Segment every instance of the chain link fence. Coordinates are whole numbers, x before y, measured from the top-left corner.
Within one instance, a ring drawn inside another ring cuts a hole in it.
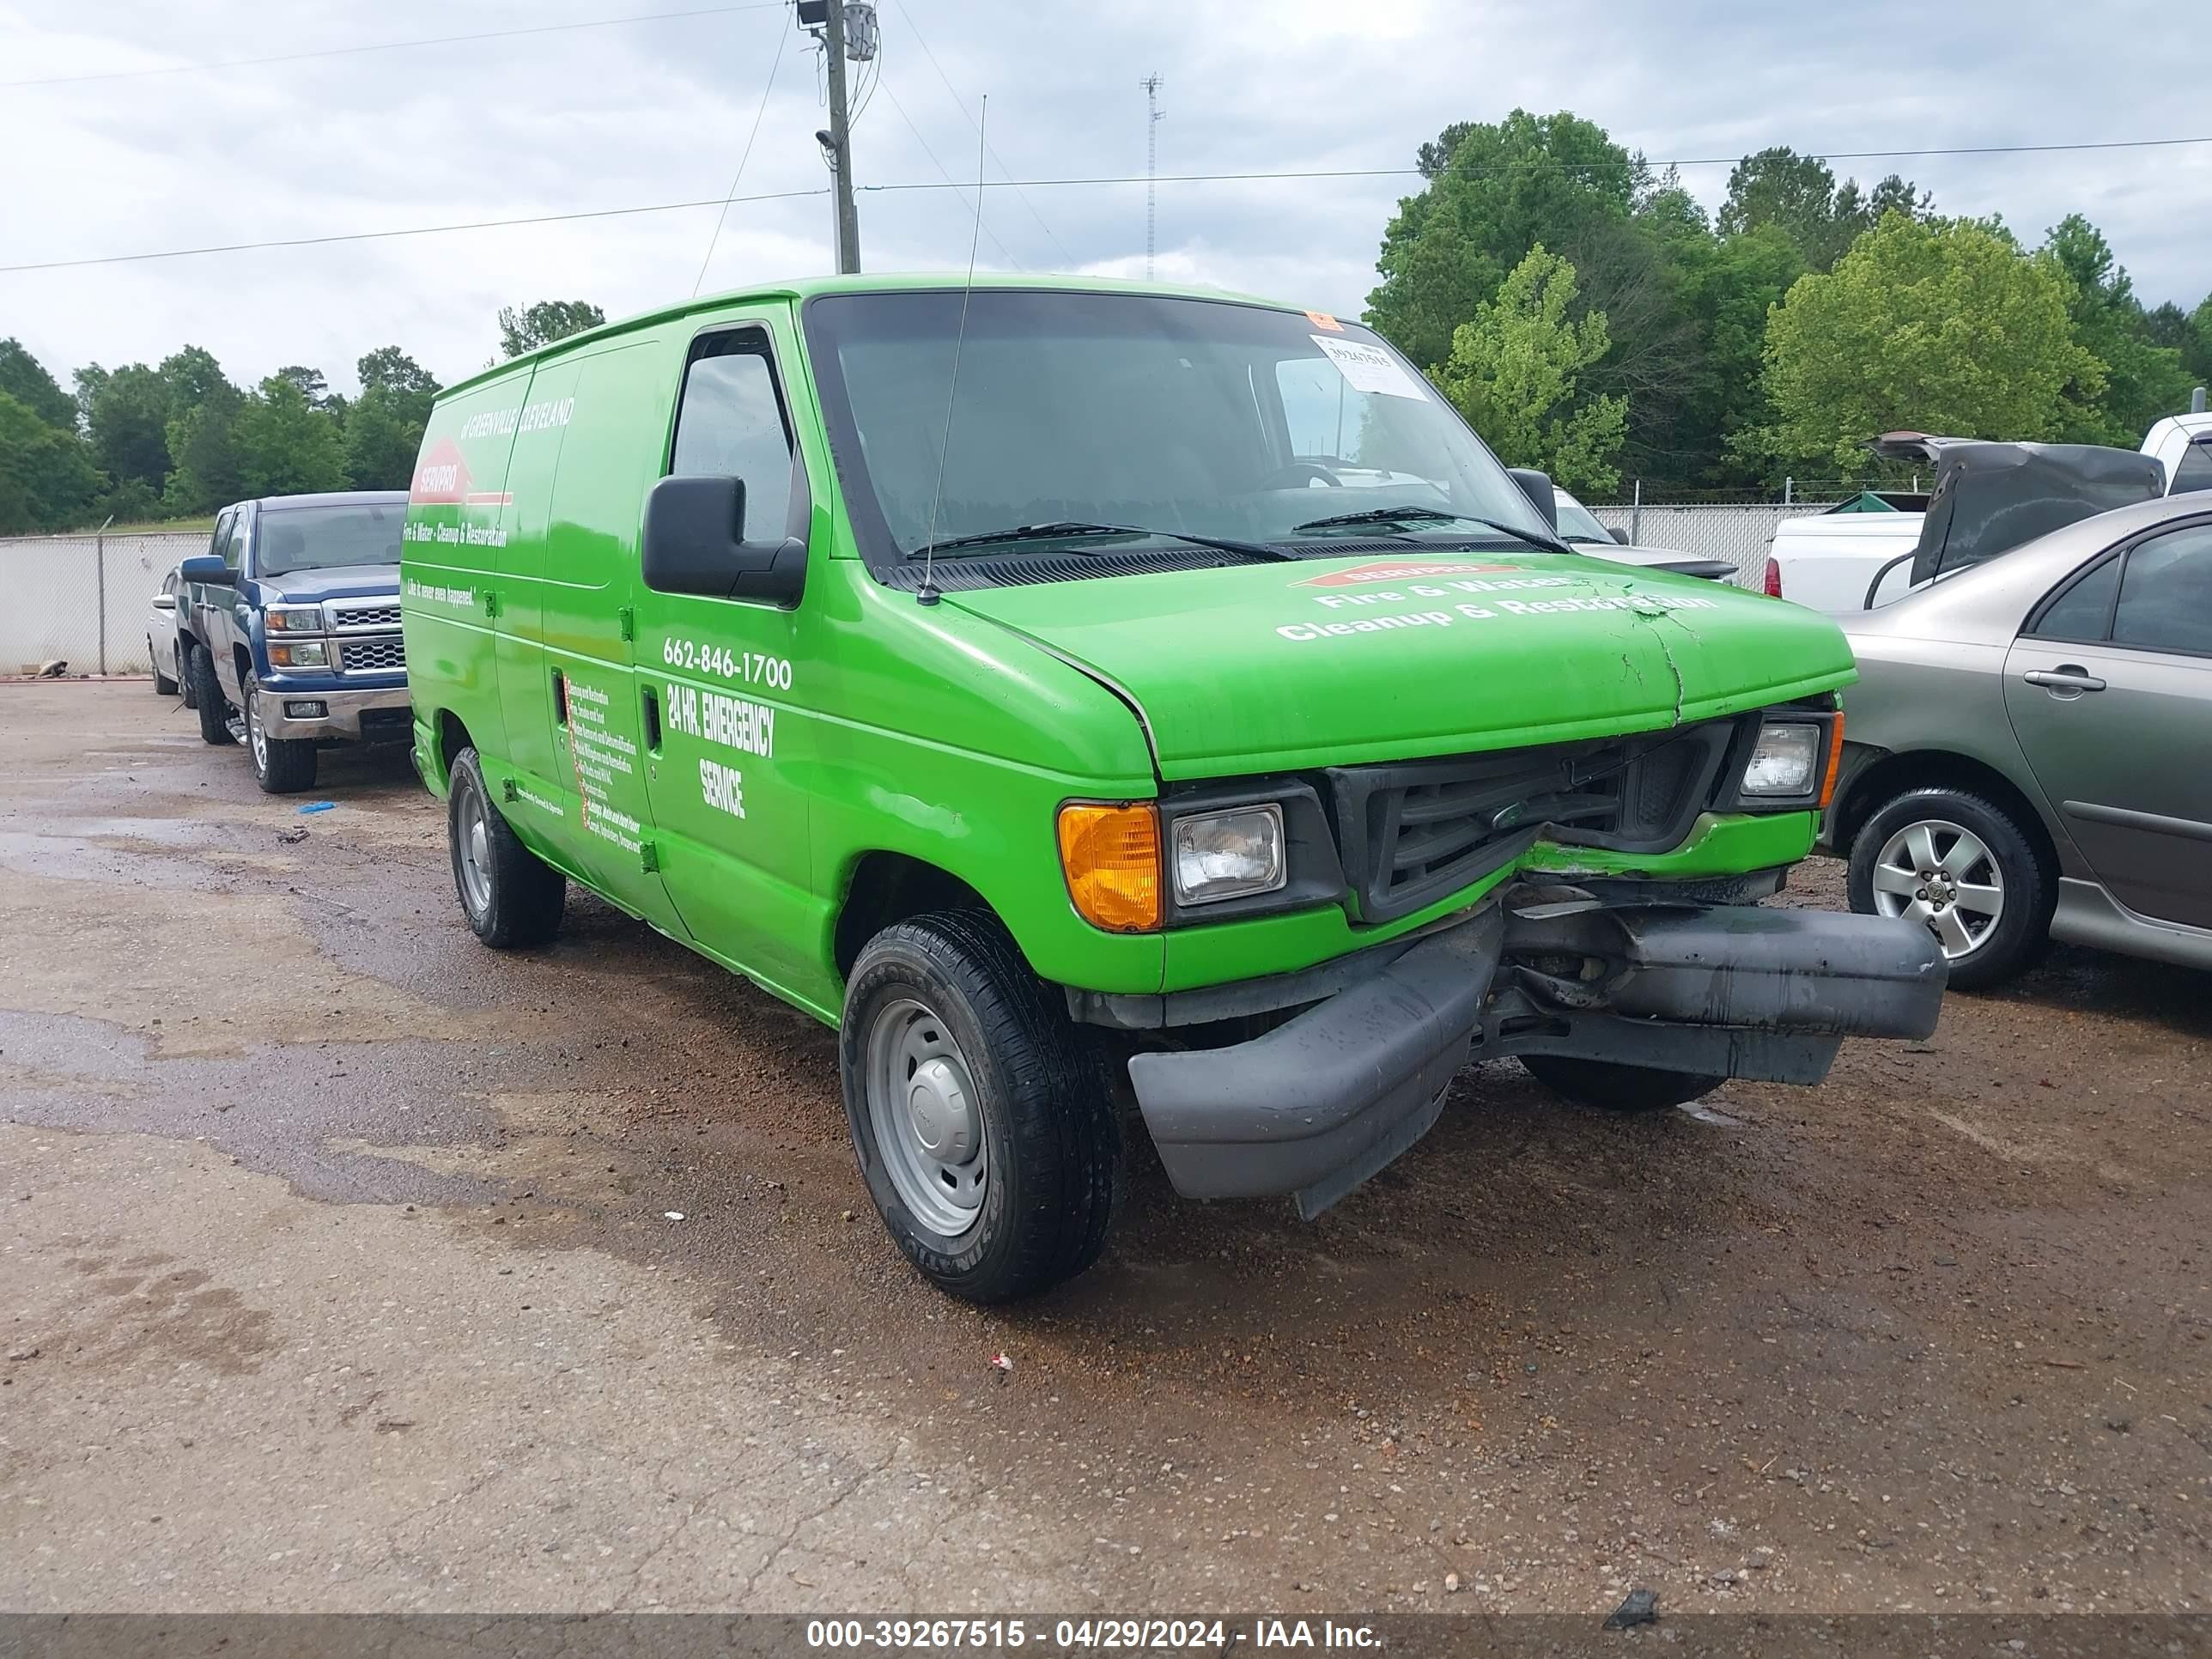
[[[147,642],[155,620],[151,601],[168,572],[184,557],[207,550],[206,532],[187,532],[0,538],[0,583],[9,600],[0,610],[0,675],[36,673],[45,663],[61,659],[74,674],[145,674],[150,672]]]
[[[1674,550],[1727,562],[1736,568],[1735,584],[1754,588],[1762,587],[1768,549],[1781,522],[1789,518],[1826,511],[1832,502],[1793,501],[1790,502],[1739,502],[1653,503],[1591,507],[1590,511],[1609,530],[1625,531],[1635,545]]]

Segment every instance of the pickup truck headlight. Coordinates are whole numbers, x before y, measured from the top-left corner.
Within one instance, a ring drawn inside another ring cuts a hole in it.
[[[272,642],[268,646],[268,655],[272,666],[288,668],[323,668],[328,665],[328,647],[326,641],[289,641]]]
[[[323,617],[320,606],[271,606],[264,611],[264,624],[269,632],[302,633],[320,633],[323,629]]]
[[[1771,721],[1763,725],[1744,771],[1740,789],[1744,797],[1761,799],[1811,796],[1818,783],[1823,732],[1820,723]]]
[[[1174,820],[1172,876],[1176,899],[1180,905],[1192,906],[1275,891],[1285,886],[1287,873],[1282,808],[1268,802],[1218,812],[1183,816]]]

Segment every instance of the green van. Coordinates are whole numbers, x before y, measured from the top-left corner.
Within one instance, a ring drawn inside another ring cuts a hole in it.
[[[403,541],[403,611],[419,771],[447,805],[454,884],[469,925],[496,949],[550,941],[570,879],[839,1030],[844,1103],[866,1183],[896,1243],[936,1283],[978,1301],[1039,1291],[1097,1259],[1119,1186],[1123,1098],[1130,1095],[1176,1189],[1192,1197],[1291,1196],[1310,1218],[1411,1147],[1468,1060],[1511,1055],[1563,1097],[1626,1111],[1685,1103],[1732,1076],[1817,1083],[1845,1035],[1922,1038],[1936,1025],[1944,966],[1924,928],[1886,919],[1761,907],[1810,847],[1839,751],[1850,653],[1827,619],[1755,593],[1578,556],[1554,536],[1542,475],[1509,473],[1404,358],[1360,325],[1257,300],[1085,279],[845,277],[695,301],[565,340],[447,390],[424,434]]]

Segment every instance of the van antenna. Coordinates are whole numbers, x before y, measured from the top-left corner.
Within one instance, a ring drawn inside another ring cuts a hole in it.
[[[935,531],[949,452],[950,437],[957,398],[957,376],[981,224],[985,185],[985,126],[988,120],[988,93],[981,95],[977,126],[979,144],[975,210],[969,258],[951,372],[946,416],[940,441],[940,454],[924,548],[925,568],[922,585],[917,592],[917,603],[933,606],[942,596],[933,581],[933,557]]]

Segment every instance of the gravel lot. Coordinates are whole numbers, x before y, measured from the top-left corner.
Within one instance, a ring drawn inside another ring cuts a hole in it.
[[[593,901],[572,896],[567,935],[544,956],[497,958],[468,936],[449,889],[440,813],[398,755],[326,762],[319,817],[257,793],[240,753],[203,746],[186,713],[139,684],[0,684],[0,1607],[16,1610],[1221,1609],[1595,1613],[1647,1584],[1666,1610],[2204,1611],[2212,1591],[2211,981],[2182,970],[2063,950],[2008,994],[1952,1000],[1932,1043],[1850,1046],[1820,1091],[1732,1083],[1698,1111],[1622,1123],[1557,1104],[1507,1062],[1467,1073],[1434,1135],[1315,1225],[1278,1206],[1181,1201],[1137,1139],[1126,1211],[1100,1268],[1042,1303],[986,1314],[944,1299],[905,1269],[871,1212],[847,1146],[828,1032]],[[1792,902],[1840,903],[1833,866],[1800,872]]]

